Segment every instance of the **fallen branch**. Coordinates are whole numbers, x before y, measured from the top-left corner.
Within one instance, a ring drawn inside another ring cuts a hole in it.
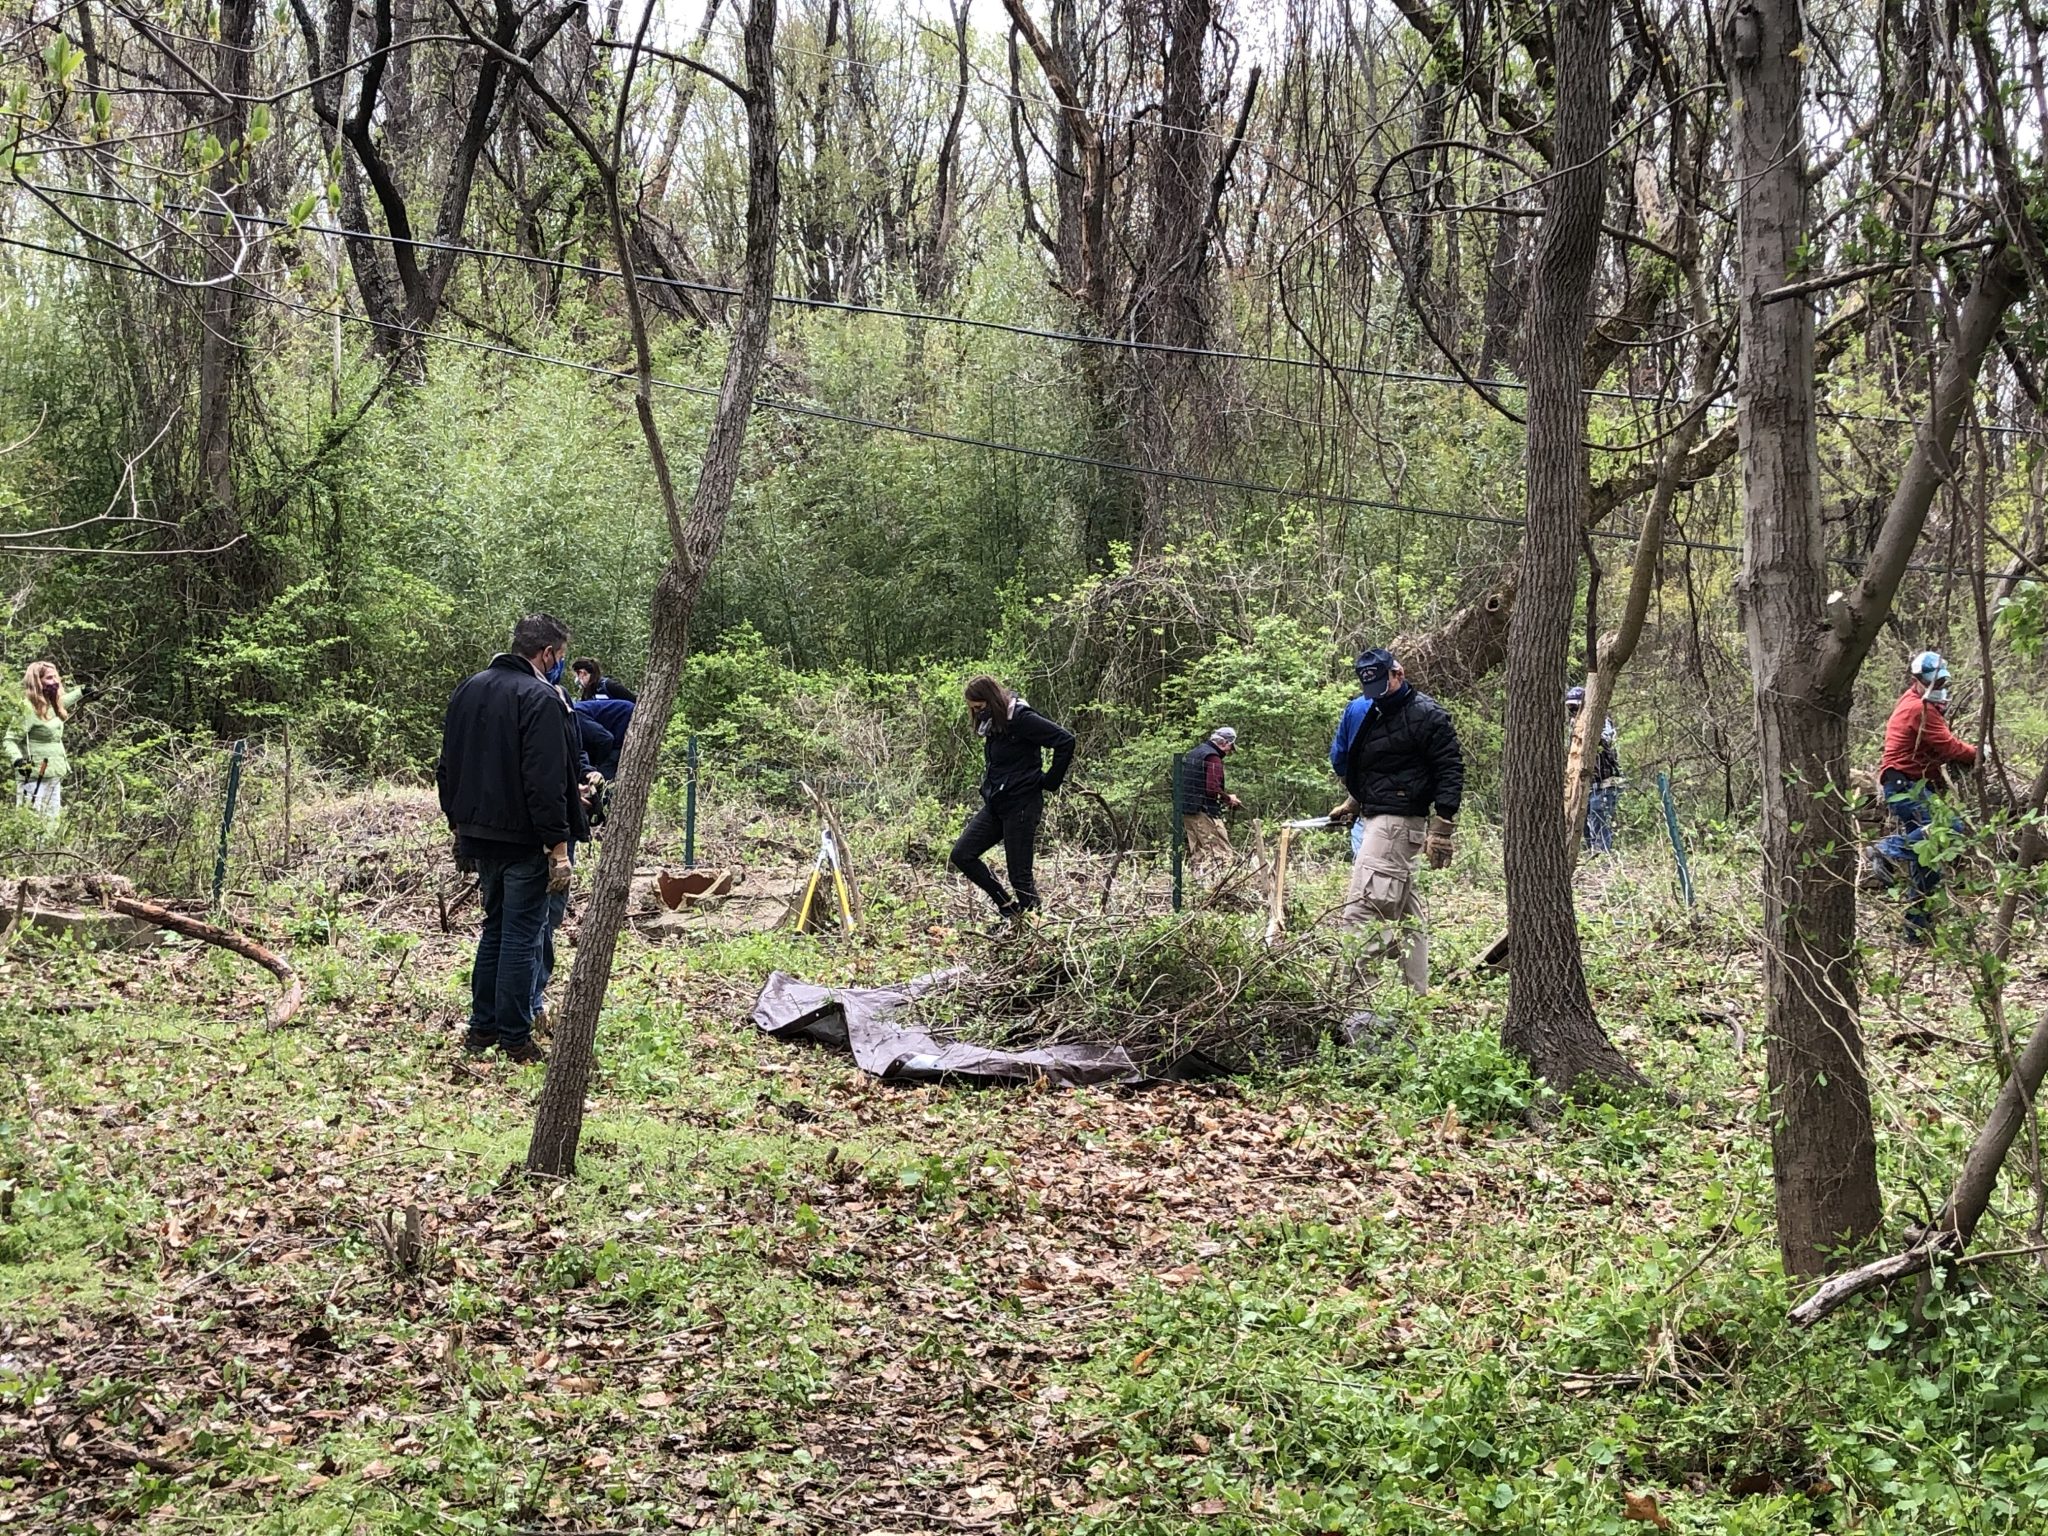
[[[1960,1252],[1963,1240],[1956,1232],[1937,1230],[1903,1252],[1861,1266],[1828,1279],[1809,1298],[1789,1311],[1789,1320],[1797,1326],[1811,1326],[1833,1313],[1852,1299],[1905,1278],[1927,1272],[1941,1259]]]
[[[280,1028],[292,1021],[303,1004],[304,984],[289,962],[251,938],[133,897],[114,895],[108,901],[113,910],[243,956],[269,971],[285,989],[266,1017],[268,1028]]]

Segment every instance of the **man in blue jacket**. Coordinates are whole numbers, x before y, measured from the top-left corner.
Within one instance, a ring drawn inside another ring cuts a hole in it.
[[[519,1063],[546,1059],[531,1037],[540,946],[548,927],[552,896],[567,894],[571,881],[570,843],[590,838],[580,790],[573,715],[547,674],[560,668],[568,647],[568,630],[559,620],[543,613],[519,620],[507,651],[457,687],[448,706],[437,776],[440,804],[455,836],[457,864],[477,872],[484,920],[472,969],[472,1005],[463,1046],[474,1054],[496,1047]]]
[[[1348,924],[1383,923],[1385,947],[1401,949],[1403,981],[1417,994],[1428,991],[1426,914],[1412,884],[1416,857],[1425,856],[1433,869],[1446,867],[1453,853],[1454,821],[1462,802],[1463,762],[1455,728],[1443,706],[1408,683],[1398,660],[1386,649],[1361,651],[1354,663],[1361,690],[1340,719],[1330,750],[1331,767],[1347,788],[1347,799],[1332,811],[1333,820],[1362,823],[1343,915]]]

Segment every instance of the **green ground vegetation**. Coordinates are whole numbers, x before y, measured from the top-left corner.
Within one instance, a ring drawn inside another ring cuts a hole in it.
[[[539,1186],[517,1174],[540,1070],[461,1062],[454,1047],[468,935],[440,930],[431,802],[411,790],[307,806],[274,879],[238,867],[241,920],[295,956],[313,997],[298,1025],[263,1030],[264,978],[226,954],[177,942],[134,953],[20,936],[0,965],[0,1522],[22,1530],[407,1531],[1623,1532],[2026,1532],[2048,1522],[2047,1286],[2025,1248],[2032,1196],[2016,1171],[1982,1258],[1925,1293],[1854,1306],[1808,1334],[1790,1330],[1772,1239],[1752,900],[1733,861],[1701,855],[1702,905],[1677,904],[1667,855],[1646,839],[1580,875],[1592,986],[1608,1025],[1660,1091],[1581,1107],[1549,1104],[1496,1041],[1505,981],[1465,971],[1500,923],[1495,850],[1477,842],[1427,885],[1446,985],[1418,1004],[1369,973],[1370,1002],[1400,1020],[1394,1045],[1218,1081],[1078,1092],[883,1087],[836,1056],[759,1037],[745,1015],[768,968],[837,980],[894,979],[943,963],[1014,966],[1021,948],[1112,946],[1165,926],[1165,870],[1139,858],[1097,911],[1095,859],[1053,857],[1054,920],[1000,949],[931,858],[904,860],[902,826],[856,822],[873,924],[853,941],[768,929],[775,903],[728,907],[678,938],[629,934],[612,987],[579,1177]],[[1870,1034],[1888,1191],[1937,1193],[1997,1080],[1962,967],[1892,945],[1882,907],[1869,913]],[[707,817],[705,843],[763,887],[802,858],[729,806]],[[1336,849],[1310,849],[1295,908],[1304,922],[1337,891]],[[1262,918],[1229,902],[1181,925],[1205,954]],[[2038,1003],[2038,947],[2014,988]]]

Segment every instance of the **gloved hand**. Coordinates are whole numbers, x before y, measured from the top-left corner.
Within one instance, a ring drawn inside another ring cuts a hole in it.
[[[1336,825],[1346,825],[1355,819],[1358,807],[1348,795],[1345,800],[1331,810],[1329,820]]]
[[[550,852],[548,890],[550,894],[561,894],[571,890],[573,867],[569,858],[566,845],[559,845]]]
[[[32,768],[30,760],[25,756],[14,761],[12,768],[16,777],[25,780],[32,777]]]
[[[1424,840],[1423,853],[1431,869],[1440,870],[1450,865],[1454,852],[1454,822],[1439,816],[1433,816]]]

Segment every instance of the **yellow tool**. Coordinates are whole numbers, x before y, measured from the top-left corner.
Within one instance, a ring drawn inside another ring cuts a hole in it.
[[[827,913],[836,905],[835,916],[840,933],[852,935],[856,926],[852,894],[833,827],[828,824],[821,832],[821,845],[798,907],[795,926],[798,932],[822,930]]]

